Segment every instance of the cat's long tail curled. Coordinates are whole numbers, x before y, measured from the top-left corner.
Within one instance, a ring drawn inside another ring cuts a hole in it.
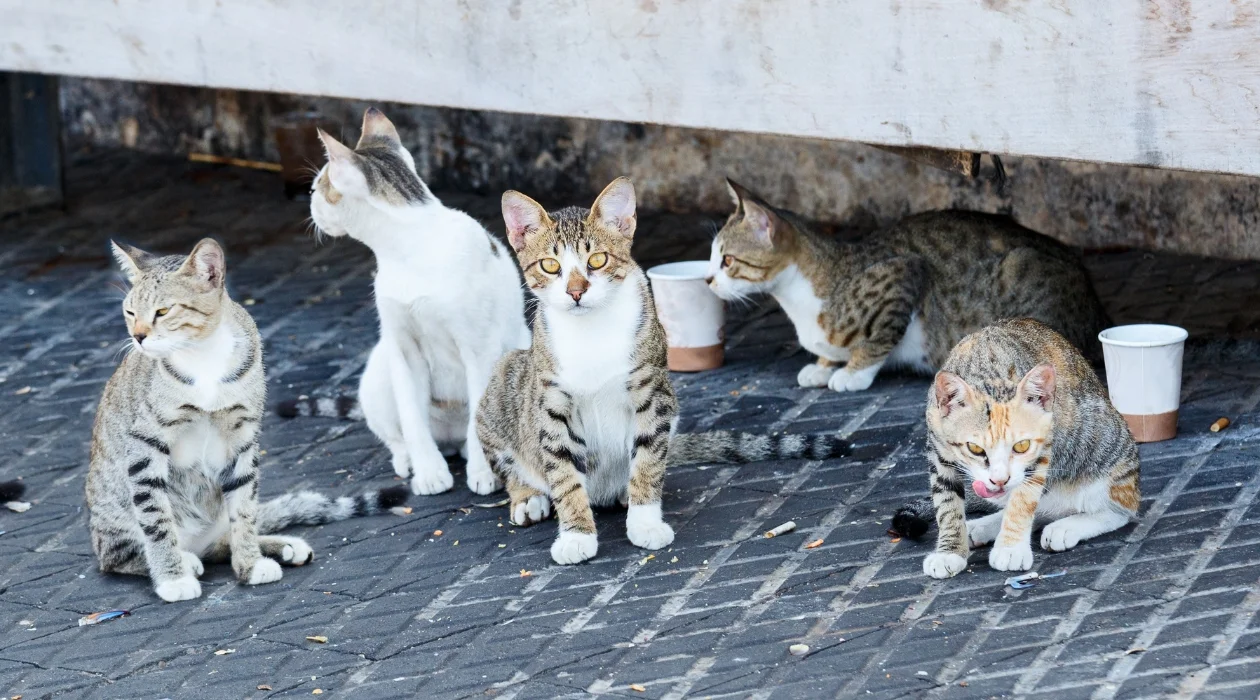
[[[369,490],[353,496],[331,497],[312,491],[301,491],[283,495],[259,504],[257,526],[260,534],[273,533],[294,525],[318,525],[351,518],[378,514],[405,503],[409,494],[409,488],[400,485],[378,490]]]
[[[847,441],[833,436],[821,434],[780,434],[770,435],[725,431],[710,431],[700,433],[676,434],[670,442],[669,461],[672,465],[703,463],[730,463],[734,464],[773,460],[794,459],[826,459],[848,455],[850,446]]]
[[[25,484],[20,481],[14,480],[15,481],[0,482],[0,503],[19,501],[25,492]]]

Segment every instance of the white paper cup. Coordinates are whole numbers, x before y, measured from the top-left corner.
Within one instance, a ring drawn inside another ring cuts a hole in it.
[[[709,288],[705,280],[709,261],[686,261],[659,265],[647,270],[653,293],[658,317],[666,333],[668,346],[668,369],[675,371],[690,372],[720,367],[724,360],[723,344],[724,304]]]
[[[1175,438],[1180,397],[1184,343],[1188,335],[1187,331],[1177,326],[1153,324],[1137,324],[1106,329],[1098,335],[1103,347],[1109,393],[1112,403],[1125,419],[1138,442],[1153,442]]]

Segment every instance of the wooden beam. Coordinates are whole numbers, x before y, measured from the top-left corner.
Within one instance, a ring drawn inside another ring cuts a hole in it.
[[[883,145],[1037,156],[1260,175],[1260,14],[1254,3],[1169,0],[1114,2],[1000,0],[871,2],[867,0],[528,0],[468,2],[420,0],[379,3],[314,0],[299,3],[246,0],[56,0],[0,0],[0,69],[342,97],[859,141]]]
[[[0,214],[60,204],[63,197],[58,83],[56,77],[0,72]]]

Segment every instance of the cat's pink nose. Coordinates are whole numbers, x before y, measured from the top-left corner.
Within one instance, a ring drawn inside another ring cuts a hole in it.
[[[997,488],[1002,489],[1009,480],[1009,476],[1008,478],[1001,479],[991,478],[992,482]]]

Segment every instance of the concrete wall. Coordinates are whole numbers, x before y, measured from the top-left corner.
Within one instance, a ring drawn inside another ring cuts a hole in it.
[[[1132,246],[1226,257],[1260,259],[1260,178],[1011,157],[1003,158],[1010,178],[1009,191],[1002,195],[987,177],[972,180],[931,168],[863,144],[695,129],[388,104],[378,104],[395,123],[427,181],[435,188],[496,192],[511,187],[534,195],[546,204],[581,203],[618,174],[634,177],[646,208],[725,215],[730,205],[721,177],[728,174],[781,205],[818,220],[868,228],[920,210],[955,207],[1010,213],[1024,225],[1084,247]],[[71,149],[124,146],[159,153],[204,152],[263,160],[278,159],[268,125],[271,115],[313,107],[343,125],[342,137],[353,142],[365,103],[349,100],[68,78],[62,80],[63,119]]]

